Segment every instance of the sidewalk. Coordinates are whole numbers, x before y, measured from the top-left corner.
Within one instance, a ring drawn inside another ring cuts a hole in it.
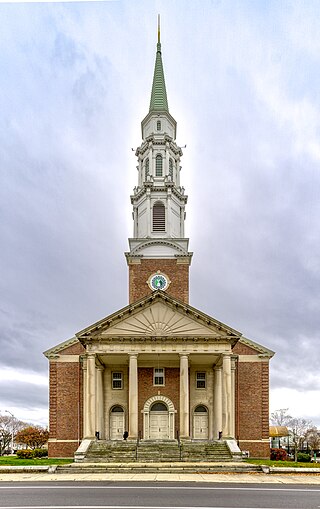
[[[118,481],[153,482],[157,481],[174,482],[190,482],[227,483],[251,483],[274,484],[320,484],[320,474],[276,474],[252,473],[239,474],[235,473],[215,474],[203,474],[199,473],[191,474],[139,473],[121,474],[123,473],[75,474],[65,474],[33,473],[28,473],[0,474],[0,482],[17,482],[22,481],[26,482],[77,481],[95,482],[100,481]]]

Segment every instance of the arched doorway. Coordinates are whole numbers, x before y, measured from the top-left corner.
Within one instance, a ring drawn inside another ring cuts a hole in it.
[[[167,406],[162,402],[153,403],[150,409],[149,434],[149,439],[156,439],[160,440],[169,438],[169,414]]]
[[[195,408],[193,416],[193,437],[196,439],[200,439],[207,440],[208,438],[208,412],[207,408],[203,405],[199,405]]]
[[[174,439],[174,415],[176,411],[170,399],[164,396],[159,395],[148,399],[144,405],[143,414],[143,438],[157,440]]]
[[[122,407],[118,405],[117,405],[113,407],[112,408],[110,412],[110,439],[113,440],[118,440],[123,439],[124,427],[124,411]]]

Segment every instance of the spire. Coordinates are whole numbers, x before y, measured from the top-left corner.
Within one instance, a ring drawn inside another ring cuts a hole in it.
[[[166,90],[164,74],[161,54],[160,31],[160,15],[158,15],[158,37],[156,59],[153,80],[152,90],[150,104],[149,112],[154,111],[169,111],[168,106]]]

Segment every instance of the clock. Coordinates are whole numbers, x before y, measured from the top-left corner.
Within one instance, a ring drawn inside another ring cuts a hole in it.
[[[148,284],[151,289],[151,290],[155,291],[157,290],[161,290],[165,291],[168,287],[170,283],[170,281],[167,276],[159,271],[155,274],[152,274],[148,280]]]

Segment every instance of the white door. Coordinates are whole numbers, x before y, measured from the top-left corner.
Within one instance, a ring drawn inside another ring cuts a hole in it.
[[[197,439],[208,439],[208,414],[206,413],[195,413],[194,416],[194,438]]]
[[[169,426],[168,424],[169,416],[168,412],[159,412],[152,411],[150,414],[150,430],[149,435],[150,439],[156,439],[160,440],[169,438]]]
[[[111,412],[110,417],[110,439],[112,440],[116,440],[123,439],[124,427],[124,413],[116,412]]]

